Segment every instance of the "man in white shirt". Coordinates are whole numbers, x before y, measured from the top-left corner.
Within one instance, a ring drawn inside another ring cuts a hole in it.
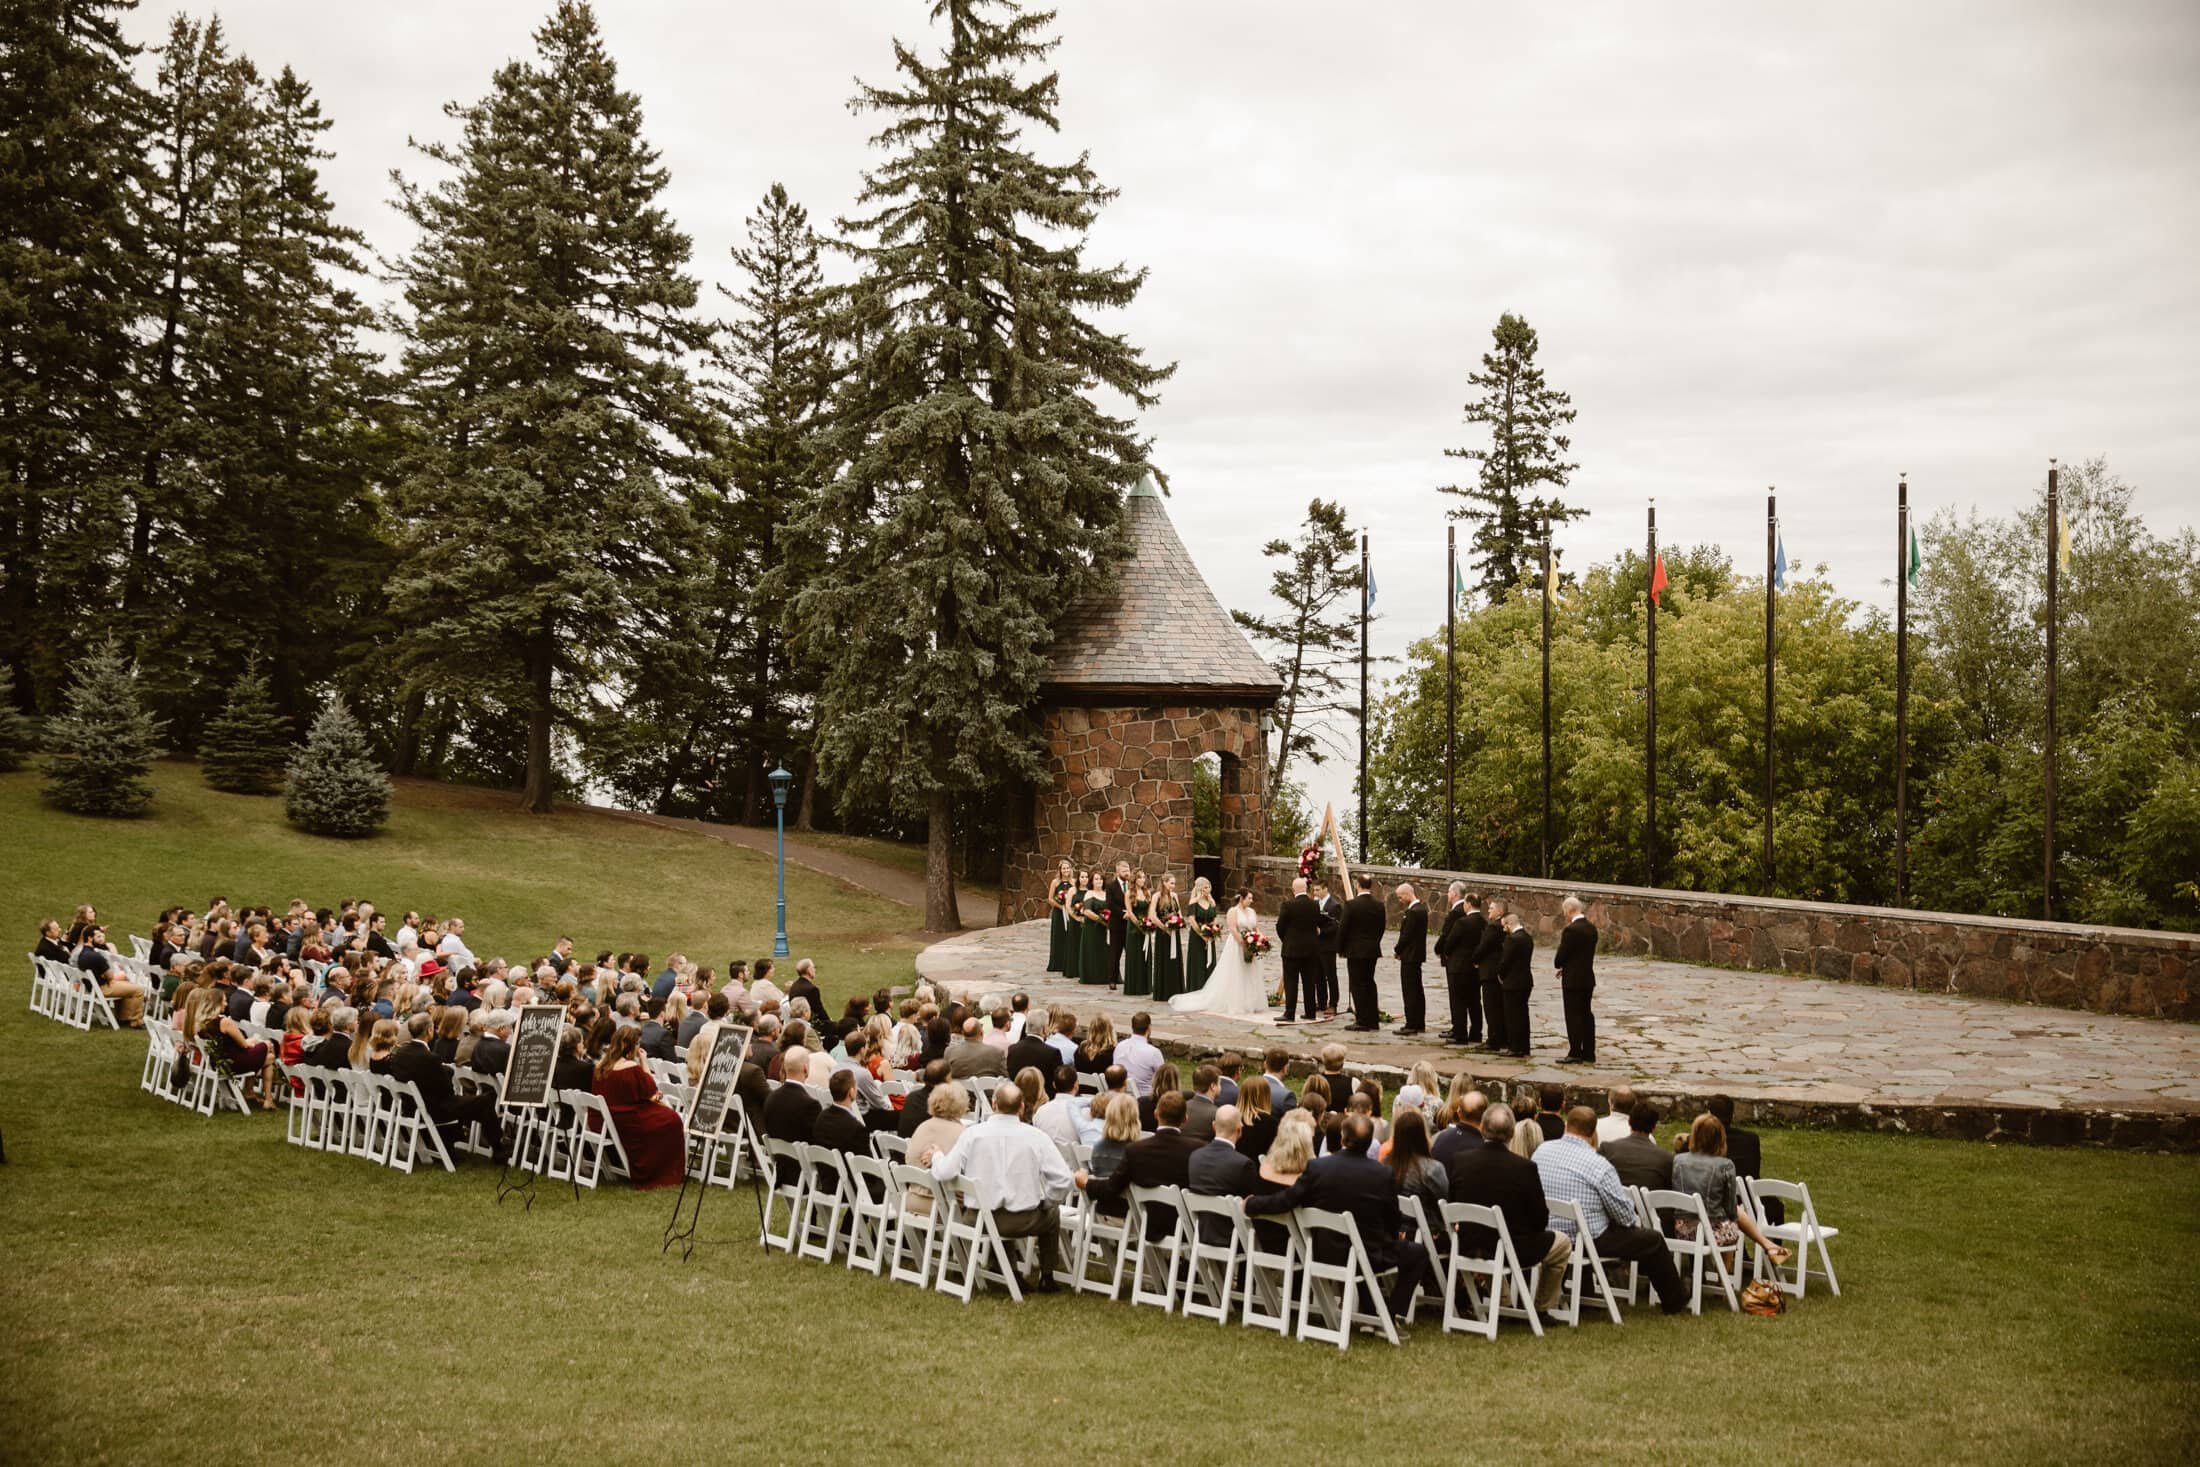
[[[474,966],[477,960],[463,938],[465,927],[464,920],[453,916],[448,925],[448,929],[438,945],[437,952],[447,960],[456,958],[456,964],[446,961],[446,966]]]
[[[1114,1053],[1115,1063],[1125,1068],[1131,1095],[1142,1099],[1148,1092],[1153,1076],[1165,1059],[1163,1054],[1150,1040],[1150,1015],[1142,1011],[1133,1015],[1130,1035],[1118,1041]]]
[[[939,1182],[965,1177],[978,1205],[989,1211],[1002,1238],[1034,1237],[1038,1248],[1037,1272],[1023,1287],[1032,1292],[1056,1292],[1054,1269],[1059,1256],[1060,1217],[1056,1197],[1071,1187],[1073,1175],[1049,1134],[1022,1121],[1023,1095],[1014,1083],[1004,1083],[995,1090],[992,1113],[985,1122],[966,1128],[952,1149],[934,1156],[929,1170]]]
[[[1061,1057],[1064,1064],[1075,1066],[1078,1054],[1075,1037],[1076,1019],[1074,1013],[1065,1008],[1055,1017],[1055,1032],[1045,1040]]]
[[[1102,1134],[1103,1123],[1090,1114],[1093,1095],[1077,1092],[1074,1071],[1067,1073],[1068,1084],[1034,1112],[1033,1123],[1050,1136],[1067,1156],[1072,1155],[1071,1147],[1094,1145]],[[1058,1072],[1056,1079],[1059,1085],[1065,1077]]]
[[[399,929],[392,940],[397,950],[402,952],[408,943],[417,944],[419,916],[417,912],[408,910],[404,915]]]
[[[1595,1131],[1595,1141],[1598,1148],[1612,1141],[1625,1139],[1631,1135],[1630,1114],[1639,1102],[1636,1092],[1631,1087],[1622,1085],[1609,1092],[1609,1111],[1598,1119]]]

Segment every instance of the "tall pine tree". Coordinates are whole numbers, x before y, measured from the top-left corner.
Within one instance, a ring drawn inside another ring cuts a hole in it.
[[[398,493],[406,555],[391,587],[412,677],[498,689],[524,709],[528,728],[523,805],[547,812],[556,787],[552,731],[576,689],[619,678],[638,638],[664,621],[659,604],[678,582],[664,551],[689,533],[678,490],[708,470],[709,415],[687,367],[708,346],[709,330],[690,315],[699,293],[687,270],[691,245],[657,202],[668,176],[642,135],[639,98],[621,87],[589,6],[565,0],[535,34],[536,57],[503,66],[483,100],[445,109],[462,130],[458,142],[419,145],[450,176],[429,186],[400,180],[399,206],[422,234],[397,271],[410,312],[404,386],[418,429],[407,443]]]
[[[1111,195],[1084,158],[1044,163],[1023,143],[1026,127],[1057,131],[1058,75],[1040,67],[1054,47],[1051,12],[1029,13],[1004,0],[936,0],[930,15],[947,30],[944,53],[932,60],[897,42],[897,82],[860,88],[852,106],[887,118],[873,142],[889,155],[867,178],[858,203],[875,211],[841,221],[862,272],[849,301],[857,341],[829,434],[838,467],[789,538],[819,568],[791,593],[788,621],[797,653],[818,670],[817,748],[823,776],[847,798],[879,798],[928,822],[926,928],[959,926],[950,858],[954,797],[1042,769],[1033,709],[1060,611],[1110,567],[1126,492],[1144,469],[1148,448],[1132,422],[1104,411],[1091,394],[1103,387],[1144,408],[1167,373],[1094,318],[1133,301],[1145,272],[1084,263],[1084,234]]]
[[[1561,525],[1588,513],[1544,492],[1563,489],[1577,465],[1564,461],[1571,441],[1561,430],[1577,416],[1569,395],[1550,387],[1537,361],[1538,336],[1524,319],[1507,311],[1493,328],[1493,345],[1469,380],[1481,394],[1464,405],[1464,421],[1490,427],[1489,446],[1445,449],[1446,456],[1479,463],[1478,479],[1472,486],[1444,486],[1444,491],[1468,501],[1452,517],[1475,522],[1468,549],[1482,590],[1493,604],[1514,592],[1539,559],[1546,526]]]
[[[388,820],[391,788],[364,730],[340,697],[331,698],[316,717],[304,742],[291,754],[286,768],[284,786],[286,818],[295,826],[312,833],[350,839],[372,835]]]
[[[0,658],[14,671],[14,697],[23,709],[55,706],[66,670],[109,604],[125,487],[130,473],[124,427],[146,261],[141,215],[147,99],[131,68],[138,49],[121,35],[130,0],[14,0],[0,29],[0,292]]]
[[[1296,544],[1278,538],[1264,545],[1263,554],[1283,561],[1271,575],[1271,592],[1284,606],[1280,616],[1260,616],[1233,609],[1232,615],[1242,629],[1276,648],[1273,663],[1285,686],[1274,717],[1276,745],[1269,762],[1271,787],[1283,790],[1292,759],[1299,754],[1318,764],[1324,756],[1319,720],[1339,712],[1358,713],[1357,700],[1347,702],[1343,668],[1357,655],[1362,574],[1356,537],[1340,504],[1316,498],[1310,502],[1302,535]]]
[[[102,816],[135,816],[143,813],[154,798],[149,769],[159,750],[163,725],[142,704],[135,667],[112,638],[90,648],[79,658],[60,713],[47,721],[46,800],[57,807],[75,813]]]
[[[223,688],[220,711],[210,718],[200,739],[200,769],[206,784],[224,792],[258,795],[272,793],[281,781],[292,735],[290,726],[272,702],[266,675],[254,666],[233,687]]]

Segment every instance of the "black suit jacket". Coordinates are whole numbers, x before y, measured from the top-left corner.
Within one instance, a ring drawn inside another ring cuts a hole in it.
[[[1262,1188],[1257,1162],[1239,1152],[1234,1144],[1217,1139],[1209,1141],[1191,1154],[1188,1163],[1188,1187],[1200,1195],[1249,1197]]]
[[[1738,1176],[1755,1179],[1762,1176],[1761,1140],[1757,1133],[1736,1126],[1726,1128],[1727,1156],[1734,1164]]]
[[[1060,1054],[1041,1037],[1037,1037],[1027,1029],[1026,1033],[1008,1048],[1005,1057],[1006,1073],[1012,1079],[1024,1068],[1037,1068],[1044,1079],[1046,1091],[1050,1094],[1054,1093],[1054,1073],[1061,1063]]]
[[[1431,1155],[1450,1172],[1455,1170],[1460,1157],[1485,1148],[1488,1144],[1479,1131],[1472,1128],[1454,1125],[1446,1127],[1437,1134],[1431,1145]]]
[[[1507,991],[1517,991],[1531,988],[1533,980],[1532,968],[1533,936],[1524,926],[1506,934],[1502,945],[1499,981]]]
[[[1501,930],[1490,923],[1485,913],[1470,909],[1461,922],[1456,942],[1446,950],[1445,959],[1447,975],[1475,978],[1488,950],[1494,950],[1493,936],[1501,941]]]
[[[798,975],[790,982],[785,991],[790,1005],[794,999],[804,999],[809,1003],[812,1017],[816,1021],[816,1027],[822,1028],[828,1020],[821,992],[814,982]]]
[[[1344,904],[1338,940],[1339,950],[1347,959],[1379,960],[1381,943],[1388,926],[1386,909],[1382,900],[1371,893],[1361,893]]]
[[[1189,1186],[1191,1157],[1204,1143],[1172,1127],[1129,1144],[1115,1169],[1105,1178],[1089,1178],[1086,1191],[1089,1196],[1106,1202],[1121,1198],[1130,1186]],[[1173,1225],[1169,1214],[1158,1209],[1150,1209],[1148,1222],[1165,1231]]]
[[[1219,1106],[1219,1101],[1195,1092],[1186,1096],[1186,1115],[1181,1128],[1185,1133],[1204,1143],[1212,1139],[1214,1134],[1214,1118]]]
[[[409,1042],[396,1048],[382,1062],[379,1072],[394,1080],[411,1082],[418,1090],[432,1120],[439,1126],[454,1118],[457,1102],[449,1069],[435,1060],[425,1046],[416,1042]]]
[[[1281,1192],[1249,1198],[1245,1206],[1248,1215],[1265,1215],[1307,1206],[1353,1215],[1372,1264],[1379,1269],[1387,1266],[1396,1255],[1403,1223],[1394,1177],[1389,1168],[1366,1153],[1342,1151],[1317,1158],[1290,1187]],[[1334,1240],[1324,1237],[1317,1246],[1317,1256],[1329,1262],[1343,1255]]]
[[[838,1105],[829,1105],[822,1108],[815,1120],[811,1139],[814,1144],[837,1151],[869,1154],[869,1135],[861,1119],[845,1107]]]
[[[469,1067],[479,1074],[486,1076],[502,1076],[510,1056],[510,1042],[495,1035],[484,1035],[477,1042],[470,1057]]]
[[[1425,903],[1417,901],[1402,912],[1393,955],[1402,963],[1419,964],[1425,960],[1427,944],[1428,913]]]
[[[1563,987],[1569,989],[1594,988],[1594,956],[1598,941],[1598,930],[1584,915],[1566,924],[1561,933],[1554,958],[1554,967],[1561,977]]]
[[[792,1143],[808,1143],[813,1141],[816,1122],[823,1107],[802,1085],[790,1082],[781,1084],[770,1096],[765,1105],[762,1120],[763,1132],[768,1139]],[[783,1160],[775,1170],[781,1184],[792,1182],[801,1170],[797,1163]]]
[[[348,1068],[350,1036],[331,1033],[316,1042],[305,1051],[302,1061],[305,1065],[333,1070]]]
[[[1125,940],[1127,932],[1129,897],[1126,889],[1121,881],[1111,876],[1104,884],[1103,897],[1106,910],[1111,914],[1107,923],[1107,934],[1111,942],[1121,943]]]
[[[1674,1155],[1648,1135],[1631,1132],[1629,1136],[1605,1143],[1598,1153],[1613,1164],[1623,1186],[1665,1190],[1672,1188]]]
[[[1448,1165],[1449,1201],[1494,1207],[1502,1214],[1523,1270],[1536,1268],[1551,1247],[1552,1235],[1548,1225],[1549,1210],[1538,1171],[1533,1162],[1501,1146],[1483,1145],[1469,1149]],[[1492,1228],[1468,1225],[1459,1229],[1458,1240],[1469,1256],[1487,1258],[1494,1252],[1495,1234]]]
[[[1485,916],[1484,925],[1479,934],[1473,957],[1478,980],[1484,983],[1494,983],[1500,980],[1500,971],[1506,934],[1500,924],[1488,921]]]
[[[1321,899],[1316,905],[1321,918],[1318,930],[1319,951],[1325,956],[1338,955],[1344,909],[1344,904],[1332,894]]]
[[[1301,893],[1286,899],[1279,910],[1275,930],[1281,956],[1287,958],[1305,958],[1319,955],[1321,950],[1320,929],[1322,920],[1320,906],[1308,895]]]

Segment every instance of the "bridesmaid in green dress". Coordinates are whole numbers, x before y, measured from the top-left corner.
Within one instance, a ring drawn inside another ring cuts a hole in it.
[[[1219,916],[1207,877],[1199,877],[1194,882],[1186,912],[1187,922],[1185,937],[1185,992],[1196,991],[1203,987],[1215,964],[1215,948],[1221,939],[1210,942],[1201,930],[1215,922]]]
[[[1048,972],[1074,977],[1075,970],[1071,925],[1067,909],[1067,897],[1074,884],[1070,862],[1065,858],[1058,865],[1058,873],[1050,889],[1049,946]]]
[[[1107,933],[1107,924],[1101,915],[1106,909],[1106,897],[1097,879],[1088,879],[1087,887],[1083,892],[1078,904],[1082,912],[1079,952],[1078,981],[1085,985],[1106,985],[1109,973]]]
[[[1127,897],[1129,916],[1123,956],[1123,995],[1127,997],[1143,997],[1151,994],[1151,973],[1150,958],[1153,935],[1147,924],[1150,918],[1151,899],[1145,872],[1139,871],[1134,874],[1132,887]]]
[[[1157,1004],[1185,991],[1184,931],[1180,899],[1174,874],[1166,873],[1161,878],[1159,891],[1153,904],[1152,919],[1156,924],[1153,933],[1153,996]]]

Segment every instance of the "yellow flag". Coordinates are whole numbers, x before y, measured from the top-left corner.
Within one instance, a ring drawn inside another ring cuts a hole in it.
[[[1546,575],[1546,596],[1554,602],[1558,599],[1558,583],[1556,569],[1555,555],[1547,554]]]
[[[2057,506],[2057,534],[2056,545],[2057,567],[2059,573],[2068,573],[2071,550],[2071,539],[2067,517]]]

